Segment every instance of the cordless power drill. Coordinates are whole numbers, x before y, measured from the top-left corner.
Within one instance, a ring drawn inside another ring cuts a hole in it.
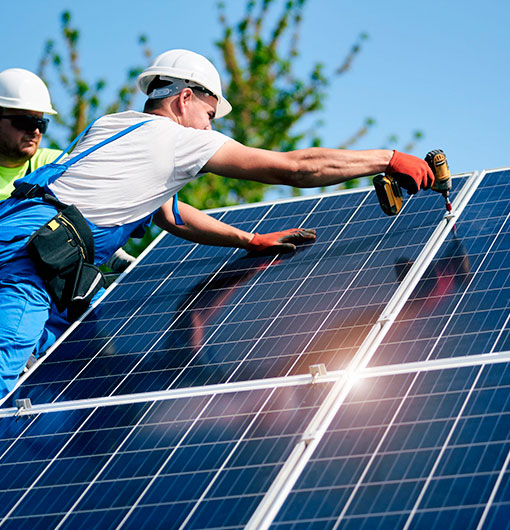
[[[373,181],[378,199],[382,209],[387,215],[395,215],[400,211],[403,202],[402,191],[400,186],[395,178],[381,174],[374,177]],[[442,194],[445,200],[446,211],[451,212],[452,206],[448,196],[451,189],[451,176],[446,157],[443,151],[438,149],[431,151],[426,155],[425,160],[433,172],[435,179],[434,183],[431,189]]]

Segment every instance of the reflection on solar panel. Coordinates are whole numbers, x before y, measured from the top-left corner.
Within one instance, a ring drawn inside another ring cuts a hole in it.
[[[510,529],[510,340],[509,265],[510,169],[454,178],[454,215],[445,218],[441,196],[424,192],[406,201],[401,214],[393,219],[382,214],[372,189],[218,211],[214,215],[245,230],[264,232],[299,226],[317,227],[319,239],[288,256],[256,257],[231,249],[197,246],[163,236],[143,258],[24,380],[0,410],[0,528],[134,528],[431,529]]]

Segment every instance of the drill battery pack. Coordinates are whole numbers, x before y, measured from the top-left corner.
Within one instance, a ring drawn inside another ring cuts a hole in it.
[[[373,178],[373,182],[380,205],[382,209],[387,215],[392,216],[398,214],[402,206],[403,200],[401,188],[396,180],[382,174],[378,174]]]

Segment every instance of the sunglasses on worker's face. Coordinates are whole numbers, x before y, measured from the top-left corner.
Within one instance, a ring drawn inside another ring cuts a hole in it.
[[[2,115],[0,118],[10,120],[12,126],[17,129],[23,131],[30,132],[34,132],[37,128],[43,135],[46,131],[49,123],[49,119],[41,118],[36,116],[26,115]]]

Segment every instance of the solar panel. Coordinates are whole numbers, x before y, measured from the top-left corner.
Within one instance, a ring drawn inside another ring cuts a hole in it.
[[[421,373],[416,373],[363,380],[353,389],[277,517],[274,528],[432,528],[507,528],[509,507],[496,483],[501,475],[508,484],[508,474],[505,464],[510,446],[508,429],[509,419],[508,393],[510,382],[510,369],[505,365],[478,366]],[[493,492],[494,496],[485,526],[477,526]]]
[[[264,232],[299,226],[318,228],[318,240],[287,256],[256,257],[231,249],[196,246],[165,235],[30,375],[0,409],[0,522],[6,528],[369,528],[502,528],[510,512],[507,489],[510,440],[508,425],[509,344],[508,263],[509,170],[454,178],[454,203],[459,219],[445,219],[441,196],[423,192],[405,202],[401,215],[391,218],[381,213],[373,190],[360,190],[218,211],[213,215],[246,230]],[[32,410],[19,410],[13,401],[30,397]],[[361,370],[357,384],[351,370]]]
[[[281,388],[187,399],[43,414],[27,426],[24,422],[12,423],[11,428],[2,438],[13,447],[7,447],[2,468],[2,484],[10,484],[10,490],[0,508],[3,517],[8,513],[8,523],[17,528],[50,528],[61,523],[67,528],[114,527],[127,520],[127,528],[178,527],[187,517],[200,527],[206,518],[209,525],[218,526],[230,519],[242,524],[285,460],[291,448],[302,433],[326,390],[323,384],[288,392]],[[22,439],[16,440],[22,431]]]
[[[264,231],[303,225],[316,227],[319,232],[318,241],[289,258],[247,258],[242,251],[185,245],[169,235],[140,264],[98,309],[36,372],[25,384],[25,395],[36,399],[39,385],[46,399],[82,399],[113,394],[160,390],[171,387],[279,376],[307,371],[308,365],[326,361],[332,350],[323,342],[344,336],[341,352],[333,351],[335,368],[340,368],[353,353],[391,295],[398,281],[392,270],[404,247],[408,256],[416,257],[444,213],[437,196],[425,195],[409,201],[399,218],[389,218],[381,212],[373,191],[276,204],[260,212],[258,224],[248,220],[262,209],[252,208],[227,211],[222,219],[245,229]]]
[[[373,364],[389,364],[465,355],[489,353],[508,316],[508,285],[510,262],[508,253],[509,176],[508,171],[498,171],[487,174],[463,212],[457,224],[457,231],[449,235],[434,260],[373,359]],[[496,351],[509,350],[502,337],[495,345]]]

